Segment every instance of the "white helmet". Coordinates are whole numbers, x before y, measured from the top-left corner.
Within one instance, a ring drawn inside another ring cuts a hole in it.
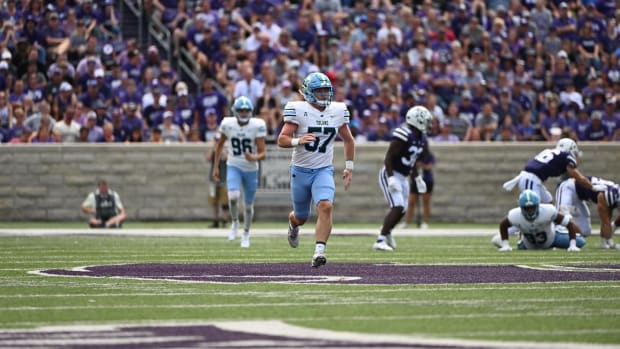
[[[556,148],[562,151],[567,152],[576,158],[580,156],[581,154],[575,141],[569,138],[563,138],[558,141]]]
[[[415,106],[410,108],[406,114],[406,123],[420,130],[423,134],[430,128],[432,116],[428,109],[422,106]]]

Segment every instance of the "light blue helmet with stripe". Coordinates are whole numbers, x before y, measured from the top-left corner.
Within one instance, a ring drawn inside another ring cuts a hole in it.
[[[253,116],[253,104],[249,98],[244,96],[239,96],[241,97],[236,98],[231,108],[233,114],[239,121],[244,123],[249,121]],[[239,112],[242,111],[250,111],[246,114],[242,115]]]
[[[538,194],[531,190],[527,189],[522,192],[519,196],[518,202],[521,209],[522,215],[528,220],[533,221],[538,216],[539,212],[539,208],[540,200]]]
[[[318,72],[312,72],[303,81],[301,89],[301,93],[307,102],[323,106],[328,106],[333,101],[334,95],[332,84],[329,78],[325,74]],[[324,89],[325,87],[329,90],[325,92],[318,92],[317,89]]]

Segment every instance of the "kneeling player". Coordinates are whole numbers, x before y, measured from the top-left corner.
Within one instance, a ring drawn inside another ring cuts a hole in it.
[[[511,209],[508,214],[500,223],[500,234],[496,235],[492,240],[493,244],[498,247],[500,252],[512,251],[508,241],[508,228],[512,226],[519,228],[522,238],[522,243],[520,248],[527,249],[538,249],[565,248],[570,252],[578,252],[585,244],[585,240],[580,235],[581,232],[579,228],[569,217],[558,212],[554,206],[550,204],[540,204],[540,200],[537,194],[531,190],[525,190],[519,196],[519,207]],[[568,229],[568,234],[559,233],[556,225],[560,225]]]

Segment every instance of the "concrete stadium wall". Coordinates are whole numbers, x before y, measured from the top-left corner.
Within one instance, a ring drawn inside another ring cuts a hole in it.
[[[102,177],[107,179],[112,189],[118,191],[126,207],[130,220],[209,220],[213,213],[207,202],[209,166],[204,157],[206,146],[202,144],[165,145],[141,144],[88,145],[5,145],[0,147],[0,221],[60,221],[85,219],[79,208],[86,195],[95,188],[95,179]],[[460,144],[432,144],[431,148],[437,159],[435,170],[436,185],[432,203],[432,222],[477,222],[496,223],[516,202],[516,194],[503,191],[501,184],[519,172],[525,161],[544,148],[553,145],[546,143],[510,143],[504,144],[464,143]],[[348,192],[343,191],[341,175],[344,163],[342,147],[338,145],[335,151],[336,177],[337,188],[334,219],[343,222],[376,222],[379,226],[387,207],[377,183],[378,171],[382,164],[388,143],[358,144],[353,183]],[[290,150],[268,146],[268,159],[262,163],[260,185],[255,207],[257,220],[286,220],[287,213],[291,208],[288,186],[288,164],[290,160]],[[620,182],[620,144],[584,143],[579,145],[585,154],[580,169],[582,173],[595,175]],[[552,178],[546,186],[553,191],[557,181]],[[593,211],[593,221],[598,222],[598,215]]]

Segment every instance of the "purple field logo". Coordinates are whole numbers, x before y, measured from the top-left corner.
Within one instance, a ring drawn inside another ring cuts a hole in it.
[[[86,277],[108,277],[185,282],[230,283],[266,282],[279,283],[369,284],[447,284],[494,283],[560,282],[573,281],[620,281],[620,265],[580,265],[562,266],[552,265],[540,267],[509,265],[500,266],[444,265],[405,265],[383,264],[341,263],[329,264],[320,269],[312,269],[305,263],[257,263],[252,264],[131,264],[94,266],[69,269],[53,269],[34,272],[40,275]]]

